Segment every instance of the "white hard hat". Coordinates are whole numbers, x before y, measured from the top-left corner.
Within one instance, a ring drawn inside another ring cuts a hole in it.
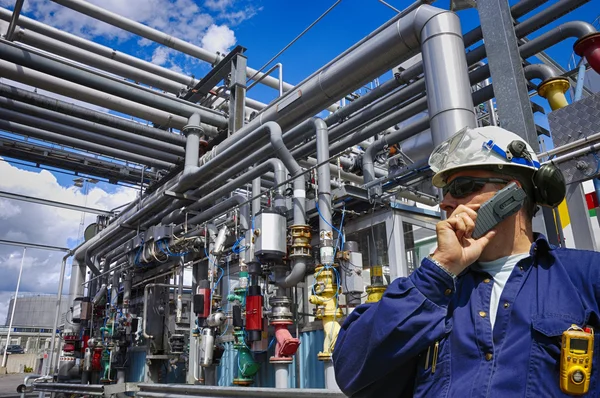
[[[478,168],[487,169],[491,166],[501,169],[505,167],[526,169],[532,172],[540,168],[539,160],[532,148],[525,140],[516,134],[496,126],[489,126],[471,129],[466,127],[436,147],[430,156],[429,163],[432,170],[436,173],[431,181],[435,187],[442,187],[446,184],[446,180],[452,172],[465,168]]]

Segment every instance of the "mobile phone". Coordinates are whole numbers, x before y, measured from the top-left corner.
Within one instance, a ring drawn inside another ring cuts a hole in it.
[[[506,187],[499,191],[489,200],[484,203],[480,208],[478,212],[472,237],[478,239],[483,236],[506,218],[516,213],[522,208],[526,195],[525,191],[514,182],[510,182]]]

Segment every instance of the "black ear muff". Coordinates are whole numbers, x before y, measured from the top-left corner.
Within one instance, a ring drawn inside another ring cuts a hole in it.
[[[564,177],[560,169],[552,163],[548,163],[541,166],[534,174],[532,178],[534,186],[536,203],[543,206],[554,207],[558,206],[564,199],[566,194],[566,185]]]

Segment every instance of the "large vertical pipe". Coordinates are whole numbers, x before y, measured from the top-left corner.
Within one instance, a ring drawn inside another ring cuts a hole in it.
[[[284,389],[288,388],[289,376],[289,364],[285,363],[273,363],[275,371],[275,388],[279,388]]]
[[[331,194],[331,178],[329,164],[329,148],[328,129],[326,123],[321,119],[315,117],[314,122],[316,134],[317,164],[321,164],[317,167],[318,187],[319,228],[320,238],[320,256],[321,264],[333,265],[334,260],[333,236],[332,221]]]
[[[13,35],[19,19],[24,0],[17,0],[15,4],[15,6],[12,15],[5,37],[6,40],[11,41],[13,40]]]
[[[25,258],[27,248],[25,246],[23,249],[22,256],[16,288],[11,310],[9,326],[7,334],[6,343],[4,349],[1,367],[6,368],[7,358],[8,352],[8,348],[10,344],[10,339],[14,317],[18,296],[19,290],[22,274]]]
[[[188,173],[198,167],[199,157],[200,138],[203,133],[203,130],[200,124],[201,122],[201,118],[199,113],[193,113],[188,120],[188,124],[182,130],[186,138],[185,158],[184,167],[184,173]]]
[[[428,105],[434,146],[437,145],[465,127],[477,127],[466,60],[464,52],[464,44],[462,40],[460,21],[457,15],[452,13],[442,13],[431,19],[424,25],[421,35],[421,45],[423,58]],[[440,62],[441,58],[445,62]]]

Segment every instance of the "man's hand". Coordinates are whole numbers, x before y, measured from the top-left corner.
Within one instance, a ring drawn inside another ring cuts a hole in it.
[[[496,232],[492,230],[479,239],[475,239],[471,236],[475,226],[475,222],[480,204],[475,205],[460,205],[455,209],[447,220],[440,221],[436,226],[436,230],[438,247],[433,254],[432,257],[453,274],[458,275],[466,268],[477,260]]]

